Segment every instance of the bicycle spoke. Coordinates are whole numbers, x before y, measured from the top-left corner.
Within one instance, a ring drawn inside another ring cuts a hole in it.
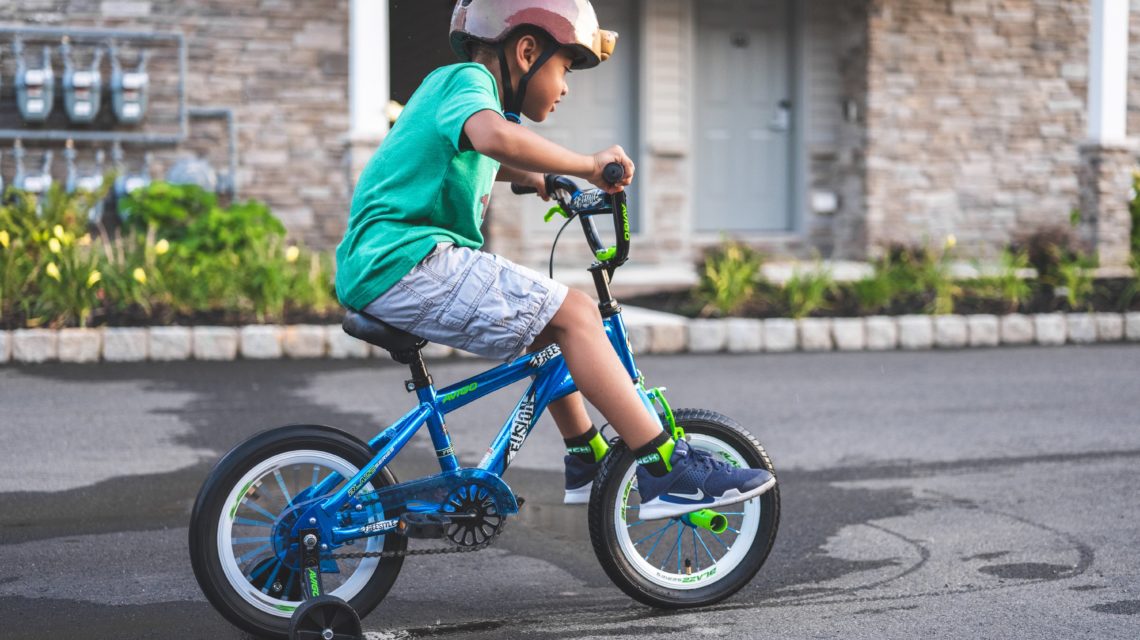
[[[248,518],[238,517],[232,521],[236,524],[259,527],[270,528],[274,527],[272,523],[252,519]]]
[[[270,541],[270,537],[266,536],[262,537],[240,537],[231,539],[231,544],[236,545],[261,543]]]
[[[646,540],[656,534],[666,529],[673,524],[669,522],[661,528],[652,532],[641,539],[633,543],[635,546]]]
[[[292,501],[292,496],[286,487],[282,476],[279,470],[275,469],[273,472],[274,477],[285,499],[285,504],[287,505]]]
[[[261,554],[261,553],[270,549],[271,545],[267,543],[237,558],[238,565],[246,563]]]
[[[669,551],[665,555],[665,559],[660,566],[659,569],[664,570],[664,565],[669,559],[672,555],[673,548],[675,548],[679,543],[681,538],[679,534],[677,538],[674,542],[673,546],[671,546]],[[678,527],[683,529],[683,525],[678,519],[677,524]]]
[[[693,535],[693,558],[697,564],[696,570],[699,572],[700,568],[699,559],[699,555],[697,545],[697,529],[693,527],[692,531]]]
[[[648,561],[650,557],[651,557],[657,546],[668,530],[671,526],[671,522],[670,524],[663,528],[657,539],[654,543],[649,551],[645,556],[645,560]]]
[[[725,544],[720,538],[720,534],[713,532],[713,539],[723,546],[726,551],[730,549],[729,545]]]
[[[254,510],[270,519],[272,521],[276,521],[276,515],[270,512],[263,507],[251,501],[247,498],[242,499],[242,504],[243,504]]]
[[[262,565],[253,572],[246,575],[246,579],[252,582],[254,580],[266,572],[270,567],[275,566],[279,567],[281,563],[279,560],[272,563],[266,563]]]
[[[267,580],[265,584],[261,590],[263,594],[267,594],[272,584],[273,585],[278,574],[284,563],[280,561],[275,562],[275,567],[272,573]]]
[[[704,548],[708,556],[715,566],[717,559],[711,552],[701,536],[699,531],[694,530],[695,535],[697,539],[701,544]]]

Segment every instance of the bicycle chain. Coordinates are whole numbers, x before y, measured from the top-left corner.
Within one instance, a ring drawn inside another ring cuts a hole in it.
[[[394,551],[384,551],[345,553],[322,554],[322,559],[331,559],[335,560],[348,559],[387,558],[428,555],[439,555],[443,554],[476,552],[491,546],[504,529],[506,524],[505,518],[493,536],[484,542],[475,545],[465,546],[458,545],[443,548]],[[361,507],[366,507],[375,504],[380,504],[380,500],[374,497],[365,495],[359,498]]]

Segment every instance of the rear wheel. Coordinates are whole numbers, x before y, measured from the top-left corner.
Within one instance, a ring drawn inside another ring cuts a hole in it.
[[[731,596],[750,581],[765,562],[774,543],[779,519],[779,485],[759,496],[718,510],[727,520],[727,526],[721,534],[695,525],[686,517],[647,521],[638,518],[640,499],[637,489],[636,462],[629,449],[620,443],[608,454],[595,480],[589,508],[590,533],[596,555],[612,581],[628,595],[647,605],[670,609],[706,606]],[[720,414],[705,410],[684,409],[674,413],[677,424],[683,428],[690,446],[710,453],[734,466],[766,469],[775,474],[771,461],[758,441],[739,424]]]
[[[301,510],[296,505],[320,498],[305,493],[332,477],[326,495],[337,490],[370,461],[372,454],[367,445],[341,431],[325,426],[288,426],[258,434],[228,452],[206,478],[193,509],[190,526],[190,556],[197,581],[212,605],[232,623],[255,635],[282,638],[288,637],[291,614],[302,604],[298,558],[286,550],[292,542],[286,533]],[[345,602],[363,616],[376,607],[390,589],[399,572],[403,557],[321,560],[324,592]],[[353,551],[404,551],[407,539],[397,535],[367,538],[346,549]],[[361,490],[367,492],[397,482],[386,468]],[[370,523],[385,519],[383,505],[370,505],[364,515]]]

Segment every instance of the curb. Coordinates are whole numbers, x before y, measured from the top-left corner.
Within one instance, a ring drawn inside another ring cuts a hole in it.
[[[1005,346],[1117,343],[1140,343],[1140,312],[1125,313],[1059,313],[1028,315],[879,316],[860,318],[689,319],[662,313],[634,313],[627,323],[634,351],[643,354],[783,353],[788,352],[917,350],[990,348]],[[388,353],[345,335],[339,325],[253,325],[242,327],[155,327],[0,331],[0,363],[87,362],[164,362],[186,360],[232,361],[238,359],[335,359],[388,358]],[[423,353],[430,360],[474,355],[431,343]]]

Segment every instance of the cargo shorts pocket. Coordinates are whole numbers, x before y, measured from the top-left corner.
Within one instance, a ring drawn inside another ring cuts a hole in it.
[[[449,298],[444,304],[439,317],[440,324],[454,330],[464,330],[478,311],[480,302],[487,294],[498,274],[499,265],[492,263],[494,268],[488,269],[486,263],[474,256],[465,267]]]

